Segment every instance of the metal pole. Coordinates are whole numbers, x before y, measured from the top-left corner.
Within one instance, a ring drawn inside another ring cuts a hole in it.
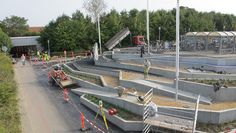
[[[99,13],[97,17],[98,21],[97,19],[98,23],[98,29],[99,43],[100,55],[102,54],[101,40],[101,36],[100,25],[100,16]]]
[[[178,99],[178,89],[179,75],[179,0],[177,0],[176,15],[176,96],[175,98],[177,102]]]
[[[159,43],[161,39],[160,40],[161,36],[161,27],[159,27]]]
[[[147,9],[146,13],[147,13],[146,17],[147,21],[146,19],[147,25],[146,23],[147,29],[147,39],[148,49],[148,53],[150,53],[150,49],[149,42],[150,44],[149,30],[149,0],[147,0]]]
[[[50,42],[48,39],[48,54],[50,57],[50,44],[49,46]]]
[[[192,133],[195,133],[197,121],[198,111],[199,104],[200,96],[199,94],[198,96],[195,108],[195,115],[193,125]]]

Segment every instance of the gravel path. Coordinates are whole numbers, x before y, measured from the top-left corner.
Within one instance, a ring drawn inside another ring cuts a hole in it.
[[[79,97],[72,93],[70,95],[75,104],[74,105],[64,102],[62,92],[63,91],[56,87],[51,87],[48,83],[47,74],[46,69],[42,69],[42,66],[33,66],[27,65],[23,67],[16,63],[15,68],[15,78],[17,82],[18,86],[20,106],[20,109],[23,133],[79,133],[81,125],[80,120],[80,115],[75,107],[76,106],[82,111],[89,120],[93,120],[96,114],[88,109],[82,105],[80,103]],[[109,122],[109,126],[111,130],[110,132],[117,133],[123,133],[120,129],[110,123]],[[104,123],[99,118],[96,123],[99,128],[105,128]],[[95,129],[86,132],[89,133],[100,133]],[[92,127],[87,123],[85,123],[86,127]]]

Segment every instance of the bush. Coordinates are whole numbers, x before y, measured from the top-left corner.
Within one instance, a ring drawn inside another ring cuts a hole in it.
[[[17,91],[17,86],[15,81],[14,80],[14,73],[12,65],[11,59],[6,56],[5,55],[0,53],[0,133],[19,133],[21,132],[20,123],[20,117],[18,108]]]

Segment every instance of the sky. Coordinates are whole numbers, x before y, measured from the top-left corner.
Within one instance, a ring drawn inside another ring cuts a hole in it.
[[[44,26],[48,24],[51,20],[55,20],[59,16],[63,14],[69,15],[69,16],[77,10],[79,10],[86,14],[86,12],[83,7],[83,0],[0,0],[0,20],[2,20],[6,17],[13,15],[24,17],[28,19],[28,24],[31,26]],[[198,11],[205,11],[209,12],[212,11],[236,15],[236,0],[223,0],[225,1],[219,0],[180,0],[180,6],[188,6],[186,7],[194,8]],[[115,9],[119,11],[125,10],[128,11],[134,8],[139,10],[146,9],[146,4],[147,0],[105,0],[107,7],[106,12],[110,11],[111,9]],[[170,10],[176,7],[176,0],[149,0],[150,6],[150,10],[154,11],[162,9]]]

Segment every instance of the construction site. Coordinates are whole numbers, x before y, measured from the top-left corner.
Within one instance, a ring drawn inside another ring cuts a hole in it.
[[[204,49],[211,49],[204,46],[203,51],[198,52],[198,41],[190,43],[195,45],[193,49],[181,48],[179,64],[179,78],[177,82],[176,78],[175,57],[175,52],[170,50],[164,52],[158,53],[154,47],[150,47],[150,53],[145,47],[142,58],[140,48],[145,44],[138,42],[137,47],[121,48],[115,48],[124,38],[130,34],[129,28],[125,28],[108,41],[105,45],[108,50],[99,55],[98,52],[98,46],[96,43],[93,48],[93,55],[89,56],[70,56],[66,54],[61,57],[55,57],[49,61],[34,60],[30,63],[34,65],[35,69],[43,71],[48,77],[49,86],[53,86],[62,91],[62,96],[64,101],[73,105],[81,116],[81,131],[90,132],[142,132],[146,133],[150,132],[201,132],[202,127],[197,125],[202,125],[206,124],[219,125],[231,122],[236,120],[236,65],[234,49],[230,55],[223,52],[208,52]],[[144,75],[144,63],[145,59],[151,63],[147,78]],[[194,40],[189,38],[190,33],[186,33],[185,39],[180,42],[181,44],[186,43],[190,45],[186,40]],[[96,114],[90,115],[80,110],[85,107],[83,110],[90,110]],[[234,130],[232,126],[230,127],[224,127],[226,131]],[[223,51],[223,44],[218,51]],[[77,103],[75,99],[79,99],[80,103]],[[234,47],[235,43],[229,45]],[[212,45],[204,43],[203,45]],[[81,104],[83,107],[78,108]],[[178,88],[175,87],[178,83]],[[212,129],[213,133],[216,130]]]
[[[26,133],[161,133],[236,133],[236,30],[236,16],[211,12],[198,12],[191,8],[180,6],[178,0],[175,7],[167,8],[155,7],[156,11],[149,11],[149,0],[135,3],[135,9],[116,11],[115,6],[118,5],[118,0],[108,13],[105,8],[110,1],[106,4],[104,0],[85,0],[83,4],[80,0],[80,9],[76,8],[76,12],[68,16],[63,7],[70,9],[77,4],[68,5],[57,2],[43,3],[42,7],[48,6],[47,15],[42,14],[40,9],[34,17],[40,12],[42,19],[54,12],[64,11],[62,15],[55,19],[55,14],[50,22],[42,27],[35,27],[41,31],[33,33],[28,31],[23,34],[23,29],[16,32],[14,28],[6,27],[20,23],[12,16],[15,23],[9,24],[9,18],[0,22],[0,33],[0,46],[2,46],[2,53],[0,50],[0,67],[5,69],[0,71],[0,84],[4,81],[4,85],[0,85],[0,132],[7,133],[15,132]],[[136,4],[142,6],[142,2],[146,2],[147,10],[137,8]],[[28,28],[27,21],[23,16],[24,23],[22,27]],[[126,5],[134,6],[134,1]],[[8,131],[10,126],[15,129]],[[171,3],[169,2],[157,2],[161,3]],[[54,10],[52,7],[59,8]]]

